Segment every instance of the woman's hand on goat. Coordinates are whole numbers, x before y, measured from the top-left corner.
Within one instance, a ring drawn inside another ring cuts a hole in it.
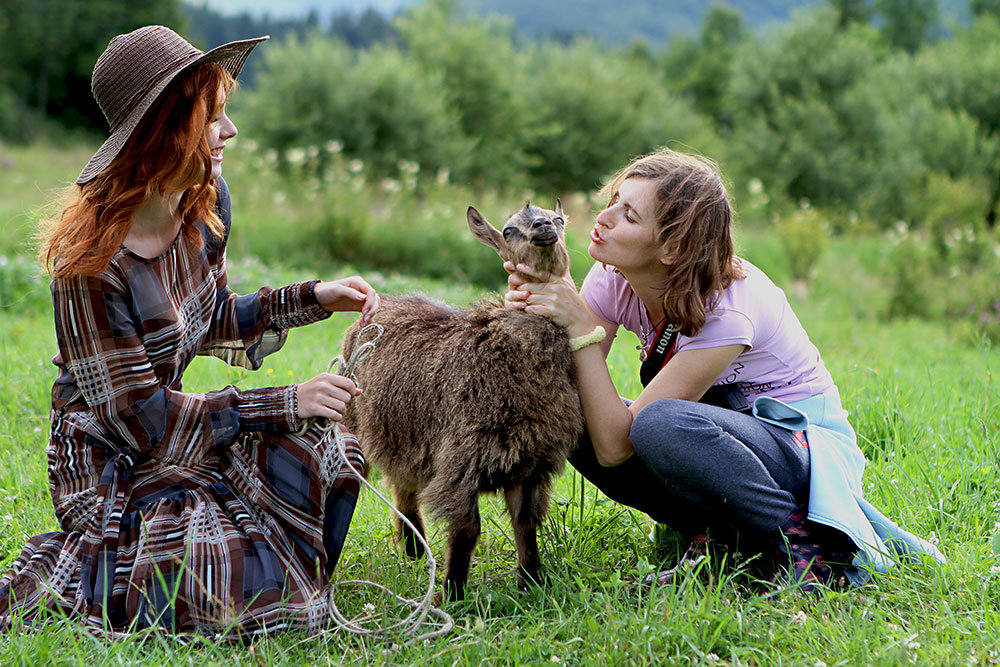
[[[340,311],[360,311],[362,315],[361,320],[362,325],[367,324],[378,310],[380,302],[377,292],[361,276],[352,276],[339,280],[322,282],[316,285],[315,290],[316,297],[322,307],[331,312]]]
[[[508,283],[509,290],[505,296],[505,306],[509,309],[519,309],[529,313],[545,316],[566,329],[570,337],[588,334],[594,327],[593,315],[585,301],[579,293],[570,275],[557,276],[541,271],[537,272],[523,264],[514,265],[507,261],[503,267],[509,272]]]
[[[316,417],[320,417],[336,421],[341,421],[347,406],[351,400],[363,392],[350,378],[329,373],[321,373],[315,377],[296,386],[297,410],[297,416],[301,419]]]

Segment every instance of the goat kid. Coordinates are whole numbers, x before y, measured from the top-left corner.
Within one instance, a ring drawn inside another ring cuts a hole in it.
[[[519,584],[538,580],[540,565],[536,533],[549,507],[552,475],[560,471],[584,429],[566,331],[544,317],[505,309],[502,302],[485,301],[460,309],[418,295],[385,297],[374,321],[385,328],[376,351],[356,372],[363,394],[351,402],[344,422],[357,436],[369,461],[384,472],[394,488],[397,506],[422,535],[426,534],[419,504],[449,523],[449,541],[445,588],[449,599],[463,599],[472,557],[481,532],[478,494],[503,490],[517,548]],[[498,231],[471,206],[466,219],[475,237],[496,250],[502,259],[561,275],[568,267],[561,202],[554,211],[526,205]],[[422,547],[408,527],[399,521],[396,529],[410,558],[422,556]],[[356,322],[346,333],[344,355],[350,355],[360,325]]]

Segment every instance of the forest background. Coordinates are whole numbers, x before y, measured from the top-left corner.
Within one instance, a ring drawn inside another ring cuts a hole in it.
[[[253,641],[251,648],[153,637],[108,644],[64,625],[0,638],[1,664],[262,664],[365,662],[804,664],[1000,664],[1000,489],[1000,404],[994,379],[1000,369],[1000,223],[1000,0],[835,0],[788,11],[791,2],[757,0],[723,5],[678,2],[668,15],[624,16],[662,3],[603,3],[569,4],[593,11],[588,29],[486,14],[443,0],[409,4],[397,13],[222,16],[207,6],[131,0],[0,0],[0,560],[9,565],[30,535],[56,529],[45,477],[45,439],[55,346],[47,282],[34,257],[33,233],[40,218],[103,140],[105,124],[88,91],[93,63],[112,35],[149,23],[171,24],[202,48],[260,33],[274,36],[252,56],[229,107],[241,134],[227,149],[226,175],[234,197],[234,226],[229,248],[231,284],[240,292],[311,277],[362,272],[383,293],[419,290],[454,303],[466,303],[504,286],[498,259],[467,232],[464,209],[472,203],[497,225],[528,199],[547,206],[559,195],[567,208],[574,275],[579,281],[589,265],[586,246],[601,180],[631,157],[661,145],[706,154],[720,163],[738,211],[737,248],[783,286],[839,385],[867,458],[865,497],[948,554],[948,566],[901,568],[862,591],[832,592],[816,598],[763,599],[740,573],[714,562],[707,575],[641,598],[630,583],[678,556],[683,543],[650,544],[648,519],[604,499],[570,469],[559,479],[553,511],[540,539],[550,579],[546,587],[524,594],[502,573],[514,563],[510,530],[499,502],[484,500],[485,530],[473,570],[477,583],[450,639],[385,655],[376,641],[326,637]],[[199,358],[184,377],[189,391],[303,381],[328,365],[348,320],[332,317],[329,327],[303,330],[259,374],[240,373]],[[337,577],[382,580],[404,571],[395,587],[414,596],[420,591],[420,567],[408,571],[392,544],[391,523],[369,493],[363,497]],[[635,339],[622,333],[609,358],[612,377],[623,396],[639,392]],[[559,14],[555,0],[535,0],[540,13]],[[647,25],[660,39],[614,26]],[[360,615],[367,600],[347,602]]]
[[[234,104],[245,138],[277,172],[305,166],[314,179],[332,178],[332,160],[341,160],[385,189],[411,182],[418,195],[442,181],[477,194],[488,190],[502,198],[536,192],[550,198],[580,192],[587,202],[599,181],[628,158],[662,145],[706,154],[721,163],[744,224],[776,228],[793,281],[806,282],[828,236],[883,232],[893,241],[882,269],[890,291],[883,315],[965,321],[993,340],[1000,336],[1000,303],[994,283],[1000,261],[996,224],[1000,185],[1000,0],[949,1],[946,14],[935,0],[838,0],[793,11],[789,21],[776,20],[792,3],[745,2],[762,28],[753,31],[737,8],[719,3],[701,11],[699,28],[661,44],[601,31],[607,12],[595,14],[589,33],[554,29],[543,35],[537,21],[518,30],[513,19],[475,14],[448,0],[409,5],[391,18],[376,11],[276,18],[248,13],[226,18],[204,5],[104,0],[93,2],[4,0],[0,21],[0,137],[13,144],[44,140],[65,144],[67,131],[105,127],[88,89],[92,64],[110,36],[149,22],[174,26],[205,48],[231,39],[271,32],[276,38],[251,60]],[[417,239],[381,234],[377,208],[350,204],[353,196],[328,211],[319,243],[281,249],[310,262],[317,252],[362,265],[458,276],[491,285],[480,251],[432,229],[429,236],[453,253],[445,263],[398,246]],[[693,21],[690,3],[677,3],[678,11],[658,18],[662,26]],[[632,10],[648,23],[653,22],[648,3],[639,2]],[[543,1],[537,17],[554,8]]]

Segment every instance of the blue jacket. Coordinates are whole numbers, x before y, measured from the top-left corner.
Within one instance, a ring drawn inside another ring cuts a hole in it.
[[[904,530],[887,518],[863,498],[862,475],[867,461],[857,445],[856,435],[841,404],[839,392],[835,387],[823,394],[790,403],[767,397],[758,397],[753,404],[753,414],[760,420],[793,431],[806,430],[810,453],[810,483],[808,519],[843,531],[859,548],[846,574],[849,580],[856,585],[866,582],[872,572],[887,572],[896,558],[913,559],[926,555],[941,563],[945,561],[943,554],[932,544]]]

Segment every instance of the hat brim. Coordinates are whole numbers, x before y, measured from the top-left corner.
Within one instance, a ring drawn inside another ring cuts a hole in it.
[[[172,72],[165,76],[142,97],[122,123],[112,131],[109,137],[93,156],[83,170],[75,183],[79,185],[87,183],[109,166],[122,149],[146,113],[166,87],[183,72],[199,64],[214,62],[219,63],[236,79],[250,54],[259,43],[269,39],[269,35],[255,38],[235,41],[224,44],[177,64]]]

